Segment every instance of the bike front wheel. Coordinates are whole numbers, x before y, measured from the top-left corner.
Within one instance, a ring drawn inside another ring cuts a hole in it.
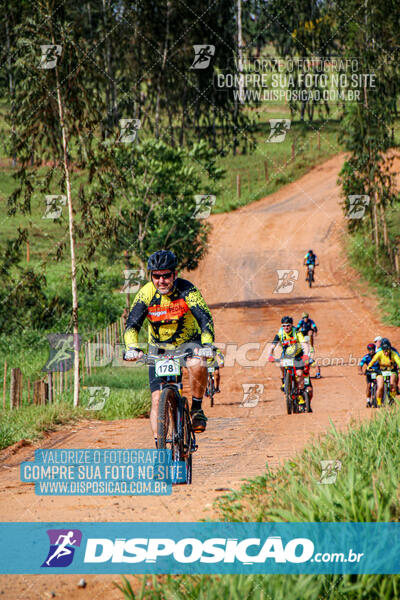
[[[177,407],[176,396],[174,390],[170,388],[166,388],[162,392],[159,400],[158,411],[157,431],[158,449],[171,449],[172,453],[172,460],[179,460],[178,426],[177,421]]]
[[[292,412],[292,380],[290,372],[287,370],[285,374],[284,385],[284,389],[286,400],[287,413],[289,416]]]

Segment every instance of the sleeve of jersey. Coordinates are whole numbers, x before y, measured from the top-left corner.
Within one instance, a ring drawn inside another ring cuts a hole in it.
[[[124,338],[126,349],[129,346],[137,346],[138,340],[138,335],[146,317],[149,303],[148,291],[145,285],[137,294],[132,304],[130,313],[127,320]]]
[[[398,367],[400,367],[400,359],[399,355],[395,352],[392,351],[393,360],[394,360]]]
[[[277,334],[276,334],[272,342],[272,344],[278,344],[280,341],[279,335]]]
[[[214,326],[211,313],[206,303],[199,290],[193,286],[185,296],[185,300],[201,330],[201,340],[202,344],[214,344]]]
[[[379,360],[380,356],[379,353],[380,352],[376,353],[372,359],[368,364],[367,367],[368,369]]]
[[[359,366],[363,366],[368,360],[369,359],[369,355],[365,355],[360,361]]]

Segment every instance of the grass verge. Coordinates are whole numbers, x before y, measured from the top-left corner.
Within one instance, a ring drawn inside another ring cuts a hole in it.
[[[81,406],[74,409],[73,404],[72,390],[63,394],[61,400],[51,405],[39,406],[28,404],[24,398],[22,406],[17,409],[0,409],[0,450],[22,439],[33,440],[40,438],[44,432],[53,431],[58,426],[84,418],[103,420],[130,419],[148,416],[151,405],[151,399],[148,387],[148,377],[146,368],[138,368],[133,371],[128,369],[116,368],[104,368],[86,379],[81,391]],[[94,391],[89,388],[98,388]],[[93,401],[89,403],[92,395]],[[104,393],[108,388],[109,392]]]
[[[389,258],[381,250],[377,260],[375,254],[375,250],[370,238],[365,233],[359,232],[348,236],[347,241],[347,253],[351,266],[360,273],[362,280],[368,284],[371,291],[377,297],[381,311],[381,315],[382,321],[392,325],[400,326],[400,282],[398,282],[392,272],[392,268],[389,262]],[[397,346],[393,339],[394,346]]]
[[[265,474],[247,482],[237,491],[223,497],[218,502],[221,521],[306,522],[361,522],[398,521],[400,517],[400,493],[398,474],[400,470],[400,446],[396,443],[400,430],[400,408],[378,411],[374,419],[357,426],[354,422],[346,433],[340,433],[333,427],[321,442],[307,446],[303,453],[288,461],[277,471],[267,470]],[[140,598],[181,600],[185,598],[215,600],[235,598],[283,600],[297,598],[304,600],[391,600],[400,597],[400,575],[330,575],[274,575],[242,576],[190,576],[155,578],[143,582],[142,590],[136,596],[126,579],[120,588],[126,599]],[[341,468],[337,470],[336,483],[329,485],[321,485],[321,460],[340,461]]]

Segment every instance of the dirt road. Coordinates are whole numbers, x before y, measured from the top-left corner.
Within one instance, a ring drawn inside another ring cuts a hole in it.
[[[13,454],[4,450],[0,470],[0,513],[2,521],[193,521],[213,516],[212,501],[225,490],[239,487],[242,480],[262,473],[266,463],[275,466],[302,449],[309,440],[328,430],[330,418],[337,427],[344,428],[354,419],[367,418],[370,413],[364,406],[364,380],[357,375],[354,358],[364,353],[365,345],[379,333],[395,340],[395,328],[381,327],[372,301],[366,299],[356,291],[354,274],[348,270],[341,248],[341,239],[345,223],[339,203],[339,189],[336,182],[343,158],[335,157],[276,194],[235,212],[211,217],[213,229],[208,256],[191,278],[201,289],[214,314],[218,342],[227,344],[227,365],[222,372],[222,390],[213,409],[205,407],[209,418],[208,430],[199,437],[199,450],[194,459],[194,481],[191,487],[175,487],[172,497],[82,497],[36,497],[32,485],[19,482],[19,462],[33,458],[34,447],[85,448],[102,448],[151,447],[149,420],[85,423],[62,430],[36,446],[25,446]],[[305,308],[319,327],[317,355],[321,357],[323,379],[314,382],[315,396],[312,414],[287,416],[279,387],[278,370],[271,364],[262,365],[263,351],[278,329],[282,315],[292,315],[297,322]],[[112,577],[85,577],[88,583],[87,589],[77,589],[78,576],[37,576],[8,578],[3,576],[0,583],[5,598],[47,598],[53,590],[58,598],[120,598],[121,594],[112,587]],[[317,253],[321,266],[317,269],[315,285],[310,291],[304,280],[302,258],[310,247]],[[300,273],[291,293],[277,293],[277,270],[296,270]],[[243,407],[243,384],[264,384],[264,392],[255,407]]]

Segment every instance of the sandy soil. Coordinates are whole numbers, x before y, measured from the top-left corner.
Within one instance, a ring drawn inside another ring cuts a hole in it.
[[[194,485],[174,487],[172,497],[78,497],[36,497],[32,485],[19,482],[19,465],[22,460],[32,460],[35,447],[74,448],[151,448],[152,439],[148,420],[81,423],[72,427],[66,427],[37,444],[20,447],[13,452],[6,450],[0,456],[0,513],[2,521],[194,521],[215,516],[213,501],[226,490],[238,488],[243,480],[263,473],[266,463],[273,467],[301,450],[306,443],[327,431],[331,420],[340,430],[370,416],[364,402],[364,379],[358,376],[354,358],[364,354],[365,345],[378,334],[386,335],[399,345],[396,328],[381,326],[374,301],[366,297],[355,275],[347,266],[341,247],[341,238],[345,230],[337,179],[344,157],[338,156],[315,168],[308,174],[275,194],[233,213],[211,216],[212,230],[208,256],[190,277],[201,289],[214,315],[218,342],[228,344],[227,362],[233,365],[222,370],[222,393],[216,396],[216,405],[211,409],[206,398],[204,405],[209,419],[207,431],[199,437],[199,449],[194,458]],[[319,327],[316,348],[322,363],[322,380],[314,382],[315,396],[312,414],[287,416],[279,386],[279,372],[274,365],[257,363],[266,343],[271,341],[279,327],[281,317],[287,313],[298,320],[306,308]],[[57,598],[73,600],[77,598],[121,598],[121,594],[113,587],[114,576],[84,576],[88,586],[84,589],[77,588],[79,576],[38,576],[0,577],[0,594],[4,598],[38,599],[49,598],[54,590]],[[303,256],[310,247],[316,252],[320,260],[315,286],[310,290],[304,281]],[[276,293],[278,268],[299,270],[299,277],[290,293]],[[251,408],[243,406],[243,386],[247,383],[264,384],[264,391],[257,405]],[[251,343],[246,354],[242,345]],[[234,345],[241,349],[235,356]]]

